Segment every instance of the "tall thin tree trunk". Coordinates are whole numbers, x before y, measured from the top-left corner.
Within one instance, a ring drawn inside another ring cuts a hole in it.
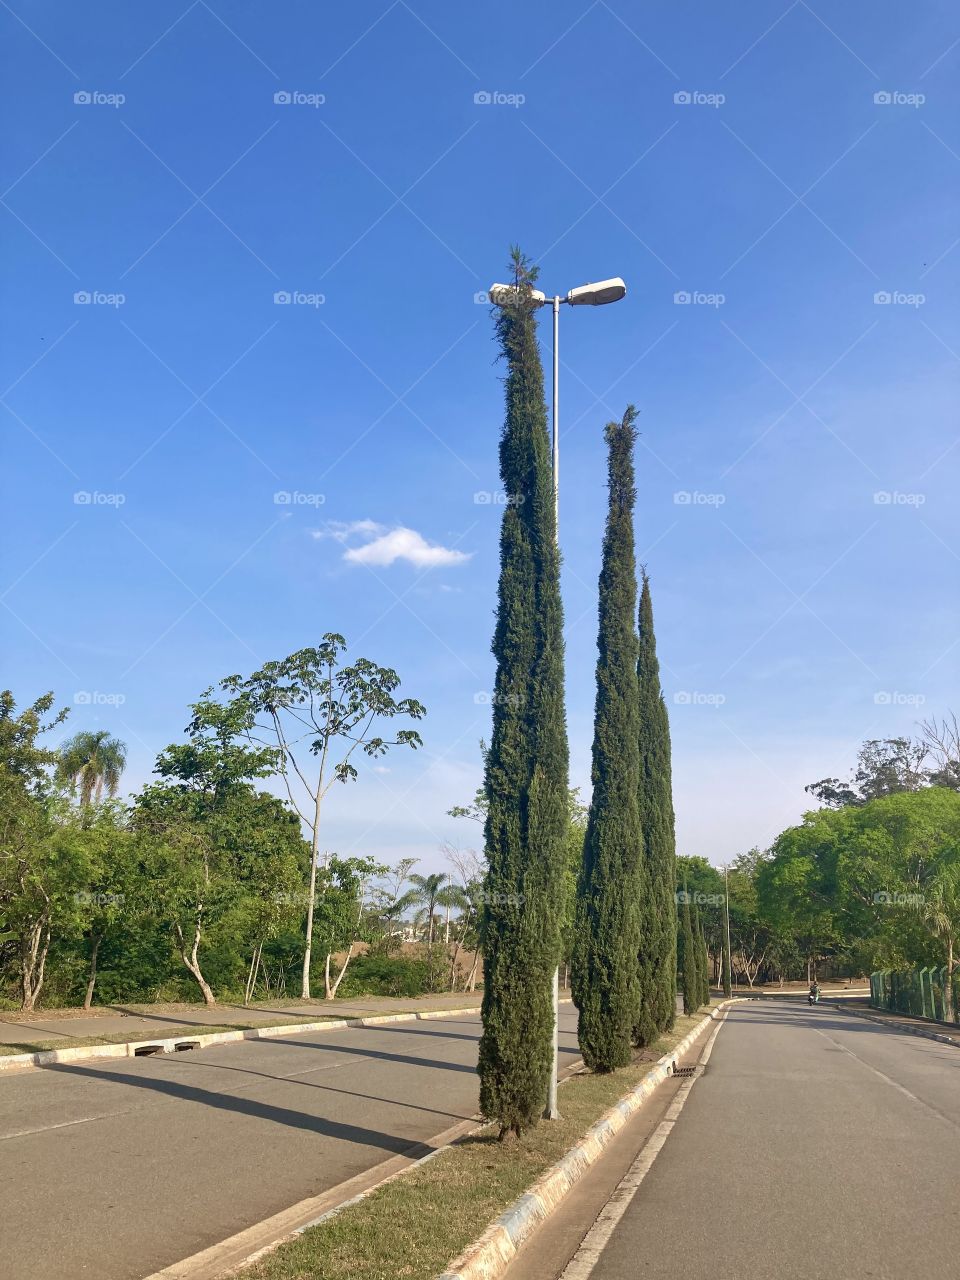
[[[244,1004],[245,1007],[249,1005],[255,987],[257,975],[260,965],[260,959],[262,951],[262,941],[259,941],[254,947],[245,991]]]
[[[21,1012],[30,1012],[34,1010],[44,982],[45,964],[50,942],[50,928],[46,912],[34,925],[30,931],[29,938],[24,940],[21,949]]]
[[[203,975],[199,965],[198,952],[202,930],[202,915],[203,907],[200,903],[197,911],[196,924],[191,949],[188,954],[182,929],[178,921],[175,925],[175,929],[180,945],[181,959],[200,989],[206,1006],[210,1007],[216,1004],[216,999],[212,990]]]
[[[456,943],[456,948],[451,963],[450,989],[453,993],[456,989],[459,957],[462,949],[462,942],[458,939]]]
[[[316,888],[317,861],[319,845],[319,828],[326,760],[329,746],[329,736],[325,734],[318,776],[311,846],[311,862],[306,932],[302,976],[301,999],[310,1000],[310,972]],[[325,855],[325,868],[327,860]]]
[[[97,963],[99,947],[103,936],[95,933],[92,940],[89,973],[83,1007],[85,1011],[91,1009],[97,973]]]
[[[336,998],[337,992],[352,957],[353,941],[348,945],[348,953],[335,981],[331,981],[330,968],[332,955],[328,951],[325,962],[325,998],[331,1000]]]

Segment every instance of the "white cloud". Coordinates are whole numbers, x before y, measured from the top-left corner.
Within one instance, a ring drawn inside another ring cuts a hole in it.
[[[316,539],[331,538],[345,546],[343,559],[349,563],[388,567],[400,559],[420,568],[448,567],[465,563],[472,554],[430,542],[417,531],[401,525],[391,528],[369,519],[348,522],[327,521],[322,529],[313,531],[312,536]],[[359,545],[355,545],[354,539],[361,539]]]
[[[327,521],[323,529],[313,531],[312,536],[316,539],[330,538],[345,544],[352,535],[375,535],[385,532],[385,526],[368,519],[350,522],[334,521]]]

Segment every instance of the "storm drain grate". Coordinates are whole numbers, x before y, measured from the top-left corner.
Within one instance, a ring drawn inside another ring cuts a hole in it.
[[[703,1068],[698,1065],[692,1065],[690,1066],[675,1066],[673,1072],[674,1077],[691,1078],[702,1072]]]
[[[135,1047],[134,1052],[134,1056],[149,1056],[155,1054],[164,1052],[163,1046],[159,1044],[152,1044],[148,1045],[140,1045]]]

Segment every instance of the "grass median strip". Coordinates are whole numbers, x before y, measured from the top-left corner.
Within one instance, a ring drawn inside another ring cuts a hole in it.
[[[564,1083],[560,1097],[562,1120],[538,1125],[517,1143],[499,1144],[492,1126],[454,1145],[431,1160],[286,1243],[240,1274],[247,1280],[430,1280],[485,1230],[487,1226],[578,1141],[592,1124],[647,1074],[658,1057],[672,1049],[702,1019],[702,1015],[678,1018],[674,1031],[660,1039],[638,1062],[611,1075],[580,1074]]]

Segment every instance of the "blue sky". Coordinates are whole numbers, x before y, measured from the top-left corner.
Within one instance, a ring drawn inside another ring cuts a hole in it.
[[[503,407],[489,311],[474,296],[500,277],[512,241],[540,262],[547,292],[622,274],[630,292],[618,306],[563,311],[561,513],[573,782],[589,783],[599,553],[605,504],[602,425],[632,401],[640,408],[638,548],[651,573],[664,684],[673,726],[679,849],[719,861],[771,838],[806,808],[805,782],[848,769],[862,738],[911,732],[919,719],[958,705],[960,542],[957,537],[960,14],[946,0],[716,3],[454,5],[425,0],[340,5],[209,0],[87,6],[14,0],[0,9],[5,49],[3,396],[0,589],[4,680],[24,702],[51,687],[72,710],[69,727],[105,726],[130,744],[129,786],[148,777],[156,752],[183,732],[189,703],[210,683],[341,631],[356,652],[399,670],[405,692],[428,705],[422,753],[397,755],[332,796],[324,845],[439,867],[441,841],[476,845],[476,831],[444,816],[479,783],[478,740],[488,732],[499,508],[496,448]]]

